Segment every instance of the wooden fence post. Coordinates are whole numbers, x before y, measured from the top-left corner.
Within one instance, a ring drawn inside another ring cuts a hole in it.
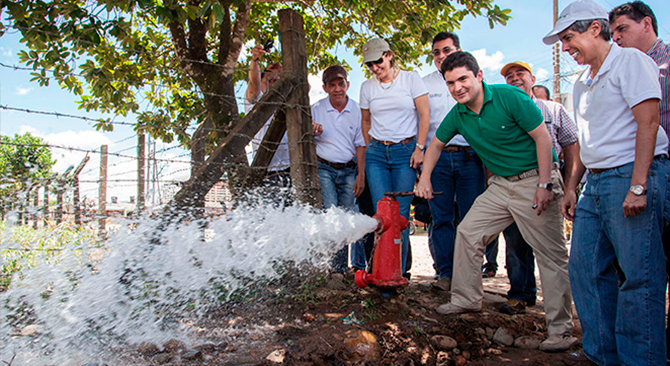
[[[280,34],[282,34],[282,53],[283,73],[294,77],[297,81],[296,89],[288,98],[286,108],[286,123],[289,145],[291,182],[296,194],[296,201],[316,207],[321,209],[321,199],[316,150],[315,146],[312,123],[311,111],[308,94],[309,90],[307,66],[307,53],[305,44],[304,21],[299,13],[291,9],[283,9],[278,12]]]
[[[99,189],[98,208],[98,224],[99,228],[98,235],[101,240],[105,238],[106,234],[106,199],[107,177],[107,169],[108,145],[102,145],[101,148],[100,173]]]

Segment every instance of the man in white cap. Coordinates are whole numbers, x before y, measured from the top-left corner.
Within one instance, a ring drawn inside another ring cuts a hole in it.
[[[364,161],[365,157],[365,144],[361,130],[361,111],[357,102],[347,96],[347,92],[350,86],[345,69],[339,65],[332,65],[325,70],[322,77],[323,87],[328,96],[315,103],[311,108],[312,117],[315,123],[315,139],[318,163],[318,168],[322,197],[322,204],[324,209],[336,206],[351,211],[355,210],[354,199],[362,193],[365,183]],[[344,272],[347,268],[347,245],[336,253],[333,265],[337,272]],[[365,270],[365,254],[361,243],[356,242],[352,247],[352,252],[358,252],[353,257],[363,263],[353,263],[354,267],[361,270]]]
[[[665,334],[661,320],[665,315],[665,266],[661,234],[668,217],[668,180],[670,165],[667,159],[668,139],[660,128],[658,104],[661,97],[658,68],[652,59],[637,49],[620,47],[611,43],[607,11],[592,1],[577,1],[564,8],[554,28],[542,41],[549,45],[561,40],[563,51],[568,52],[579,64],[588,66],[574,83],[574,103],[582,163],[568,173],[565,195],[561,205],[564,216],[574,221],[569,273],[575,302],[582,326],[584,355],[598,365],[664,365],[666,361]],[[586,167],[590,172],[577,205],[575,187]],[[624,279],[620,286],[613,265],[615,261],[619,263]]]

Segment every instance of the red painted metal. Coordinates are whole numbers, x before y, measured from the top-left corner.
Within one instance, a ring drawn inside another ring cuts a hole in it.
[[[398,201],[393,197],[384,197],[378,202],[377,209],[377,213],[374,217],[378,220],[379,225],[375,233],[375,247],[373,256],[372,269],[371,273],[360,270],[355,273],[355,281],[358,287],[363,288],[367,286],[374,286],[383,289],[394,289],[408,285],[408,280],[402,276],[401,236],[401,232],[406,229],[409,223],[407,219],[400,214]]]

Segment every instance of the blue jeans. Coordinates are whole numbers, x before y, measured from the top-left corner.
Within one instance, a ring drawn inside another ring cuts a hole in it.
[[[387,145],[371,140],[366,149],[365,167],[367,180],[369,184],[373,204],[376,212],[377,204],[383,196],[384,192],[399,191],[413,191],[416,180],[416,170],[410,166],[411,157],[416,147],[416,140],[414,139],[409,142],[391,145]],[[402,270],[403,274],[407,271],[406,264],[409,247],[409,229],[402,231]],[[400,214],[409,220],[412,197],[396,197],[400,206]]]
[[[496,236],[496,239],[487,245],[484,250],[484,255],[486,262],[482,267],[482,269],[497,271],[498,268],[497,257],[499,250],[499,244]]]
[[[324,163],[318,162],[318,171],[321,188],[322,202],[323,209],[325,210],[335,206],[351,211],[357,211],[354,201],[354,194],[353,190],[357,172],[356,167],[346,167],[342,169],[336,169]],[[342,272],[346,270],[348,266],[348,245],[346,245],[335,253],[332,264],[336,272]]]
[[[507,298],[523,301],[531,305],[536,304],[536,294],[537,292],[535,274],[535,260],[533,251],[523,238],[515,222],[503,231],[506,244],[506,262],[507,272],[510,283],[510,290],[508,291]]]
[[[569,267],[570,278],[575,304],[581,320],[584,352],[592,360],[600,365],[666,365],[665,330],[661,320],[665,315],[665,264],[661,238],[664,225],[667,221],[670,196],[669,192],[670,164],[665,157],[652,161],[647,183],[647,209],[637,216],[625,218],[622,205],[629,188],[633,169],[633,163],[596,174],[589,174],[588,179],[578,202],[576,210]],[[617,259],[626,280],[620,286],[612,263]]]
[[[431,176],[431,183],[434,191],[442,191],[443,195],[436,195],[429,201],[433,222],[431,239],[433,248],[433,257],[440,277],[452,277],[454,249],[457,219],[454,210],[454,200],[458,205],[458,214],[462,219],[466,215],[475,200],[485,190],[485,176],[482,163],[472,148],[468,148],[468,151],[448,152],[442,151]]]

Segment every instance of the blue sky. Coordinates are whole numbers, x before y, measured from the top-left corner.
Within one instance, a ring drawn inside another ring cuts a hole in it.
[[[462,49],[473,53],[477,57],[488,83],[504,83],[498,71],[505,63],[515,61],[526,61],[534,68],[538,83],[545,84],[551,88],[553,68],[551,47],[544,45],[540,39],[552,28],[553,14],[553,0],[496,0],[495,4],[512,10],[512,18],[505,27],[497,25],[491,31],[485,18],[466,18],[457,32],[461,40]],[[131,156],[135,154],[136,139],[130,126],[116,125],[114,132],[100,132],[95,130],[90,122],[70,118],[32,114],[15,111],[0,110],[0,134],[11,135],[28,131],[44,138],[51,144],[90,150],[98,149],[101,144],[109,144],[109,151]],[[97,113],[87,113],[77,109],[74,96],[54,85],[43,87],[31,82],[29,72],[0,66],[0,105],[11,107],[97,118],[103,116]],[[109,183],[108,196],[118,196],[120,201],[125,202],[136,192],[135,183],[126,181],[136,178],[136,162],[130,158],[109,156],[109,179],[119,181]],[[653,9],[658,19],[660,38],[670,41],[670,0],[646,0],[647,4]],[[19,65],[17,53],[21,48],[18,35],[8,34],[0,38],[0,63],[7,65]],[[353,68],[350,73],[351,87],[348,95],[357,100],[361,84],[365,79],[364,71],[351,51],[341,48],[337,50]],[[63,149],[52,149],[58,162],[54,170],[61,172],[70,165],[76,165],[83,157],[85,153]],[[163,179],[168,180],[187,176],[187,164],[173,163],[163,163]],[[93,181],[97,179],[99,164],[99,157],[94,153],[80,178]],[[171,149],[157,153],[157,158],[185,161],[189,158],[182,149]],[[322,91],[319,74],[309,77],[312,88],[310,95],[312,103],[325,96]],[[561,72],[582,70],[566,53],[561,53]],[[97,198],[97,183],[82,183],[82,195],[92,199]],[[609,0],[596,0],[608,10],[624,2]],[[416,69],[422,76],[434,70],[432,63]],[[561,84],[563,92],[570,92],[573,85],[567,80]],[[132,117],[117,117],[116,121],[132,122]],[[171,146],[158,141],[157,151]],[[561,10],[572,1],[558,1]],[[427,44],[426,53],[430,50]]]

